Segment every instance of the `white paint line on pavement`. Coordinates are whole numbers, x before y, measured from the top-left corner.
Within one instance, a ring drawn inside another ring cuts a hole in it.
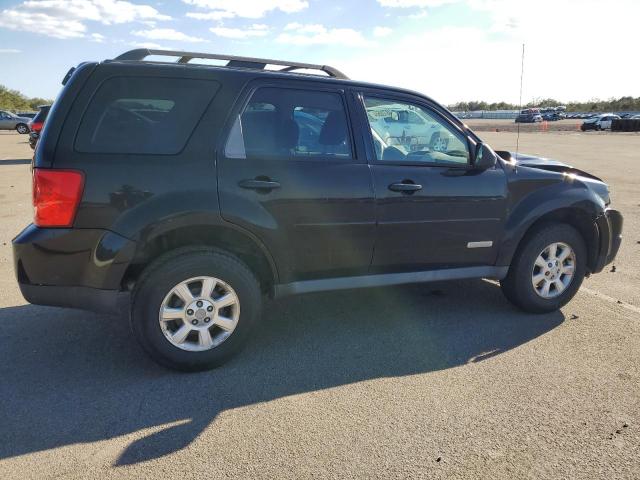
[[[640,314],[640,308],[632,304],[620,301],[619,300],[599,292],[585,287],[584,286],[580,288],[580,292],[584,292],[597,297],[601,299],[620,306],[632,312]]]

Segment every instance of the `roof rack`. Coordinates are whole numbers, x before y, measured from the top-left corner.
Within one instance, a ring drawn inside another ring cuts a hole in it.
[[[327,65],[322,65],[258,58],[205,53],[140,48],[128,51],[115,58],[115,60],[122,61],[141,61],[150,56],[164,56],[179,57],[176,63],[181,64],[186,64],[193,59],[206,59],[227,60],[227,67],[237,67],[250,68],[264,70],[267,65],[278,65],[286,67],[277,71],[284,72],[290,72],[301,69],[318,70],[322,71],[331,77],[341,79],[349,79],[346,75],[337,69]]]

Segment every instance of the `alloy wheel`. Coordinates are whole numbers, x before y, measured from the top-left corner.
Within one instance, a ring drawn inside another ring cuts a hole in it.
[[[237,325],[240,313],[240,302],[236,293],[230,285],[215,277],[194,277],[180,283],[171,289],[162,302],[159,313],[159,321],[162,331],[169,342],[178,348],[189,351],[205,351],[216,347],[226,340],[233,332]]]
[[[560,242],[555,242],[546,247],[536,258],[532,272],[532,282],[534,289],[539,296],[545,299],[550,299],[561,295],[568,287],[571,283],[574,277],[576,265],[576,257],[574,251],[568,244]]]

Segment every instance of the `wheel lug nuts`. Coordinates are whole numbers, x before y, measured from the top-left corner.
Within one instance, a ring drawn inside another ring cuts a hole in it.
[[[198,324],[198,320],[194,319],[193,321],[192,319],[192,324],[195,325],[197,325]]]
[[[206,323],[208,323],[212,320],[208,317],[206,317],[204,321]]]
[[[202,301],[197,301],[196,305],[199,307],[202,307],[203,303]]]
[[[211,306],[207,307],[207,311],[210,312],[214,311],[213,310],[213,308],[214,307]]]
[[[194,313],[195,312],[191,309],[188,309],[187,312],[188,315],[193,315]]]

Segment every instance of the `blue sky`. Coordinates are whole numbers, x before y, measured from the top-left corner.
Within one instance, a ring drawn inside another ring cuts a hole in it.
[[[566,101],[627,95],[640,96],[639,67],[627,48],[611,48],[615,45],[637,45],[636,22],[640,15],[640,2],[633,0],[610,0],[606,4],[592,0],[253,0],[0,0],[0,83],[33,96],[55,97],[66,70],[82,61],[110,59],[131,48],[141,46],[278,58],[334,65],[353,78],[416,89],[445,103],[475,99],[518,102],[522,42],[526,43],[524,99],[555,97]]]

